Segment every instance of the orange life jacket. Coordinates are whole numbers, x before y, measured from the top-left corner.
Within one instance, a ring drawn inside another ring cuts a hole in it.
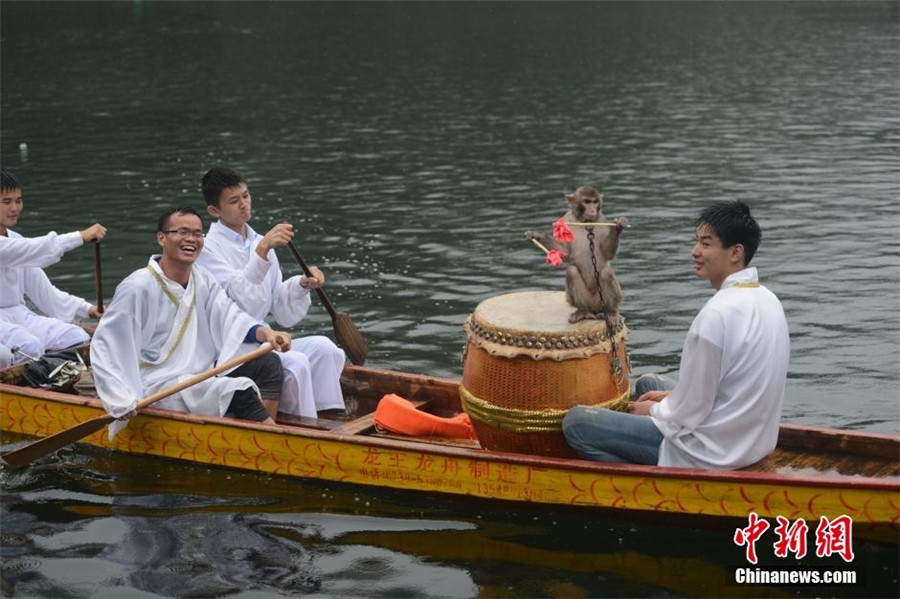
[[[476,439],[474,428],[468,415],[464,413],[448,418],[441,417],[418,410],[411,402],[395,394],[387,394],[379,401],[375,413],[375,424],[377,429],[412,436],[431,436]]]

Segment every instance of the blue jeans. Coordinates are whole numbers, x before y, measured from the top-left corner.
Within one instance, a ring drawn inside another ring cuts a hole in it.
[[[569,445],[585,459],[605,462],[646,464],[657,465],[659,456],[659,448],[664,436],[649,417],[586,406],[575,406],[569,410],[562,423],[563,432]],[[645,392],[651,390],[662,390],[674,388],[674,382],[658,375],[647,374],[640,377],[635,385],[634,398],[638,397]]]

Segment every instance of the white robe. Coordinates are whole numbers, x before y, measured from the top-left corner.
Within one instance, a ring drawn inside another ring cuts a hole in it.
[[[134,272],[120,283],[95,332],[91,346],[91,361],[98,393],[107,411],[117,418],[132,412],[138,400],[255,349],[257,344],[244,344],[244,339],[251,327],[259,323],[236,305],[206,271],[195,265],[186,288],[164,276],[157,261],[157,256],[152,256],[147,267]],[[252,387],[259,392],[252,380],[244,377],[226,377],[223,373],[158,402],[154,406],[197,414],[219,416],[224,415],[235,391]]]
[[[651,407],[650,415],[664,436],[660,449],[659,465],[697,468],[734,469],[745,467],[767,456],[776,447],[787,376],[790,350],[789,329],[781,303],[771,291],[759,285],[756,268],[750,267],[728,277],[695,318],[684,343],[678,381],[670,395]]]
[[[37,238],[25,238],[11,230],[7,230],[8,236],[0,236],[0,319],[10,326],[0,327],[0,343],[9,347],[29,348],[31,356],[38,357],[45,352],[59,349],[86,342],[90,337],[79,327],[71,323],[76,317],[87,318],[91,305],[82,299],[57,289],[41,269],[58,261],[63,253],[84,243],[78,232],[58,235],[54,232]],[[46,316],[40,316],[28,308],[25,302],[26,296]],[[15,362],[25,358],[14,357]]]
[[[197,262],[209,271],[235,301],[253,317],[262,320],[270,314],[280,326],[289,328],[297,325],[305,316],[311,304],[310,291],[299,285],[299,275],[284,281],[275,251],[270,250],[265,261],[256,253],[255,248],[263,236],[257,233],[247,224],[247,239],[215,221],[209,228],[204,247]],[[279,410],[286,413],[314,417],[319,410],[345,408],[339,379],[345,363],[345,353],[324,335],[293,338],[291,351],[278,354],[286,371]]]

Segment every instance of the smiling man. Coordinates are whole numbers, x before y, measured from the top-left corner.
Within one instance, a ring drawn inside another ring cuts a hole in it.
[[[735,469],[747,466],[767,456],[776,446],[788,368],[790,345],[788,327],[781,303],[773,293],[759,283],[756,267],[747,267],[761,240],[760,228],[745,203],[731,202],[713,205],[702,212],[696,223],[696,242],[691,253],[696,274],[709,281],[716,292],[694,319],[684,344],[678,381],[671,390],[643,390],[655,385],[658,377],[644,375],[636,384],[637,401],[630,406],[628,414],[585,406],[572,407],[563,422],[563,431],[570,446],[588,460],[714,469]]]
[[[147,266],[133,273],[120,283],[95,333],[91,347],[91,359],[98,393],[109,413],[117,418],[130,414],[138,400],[250,351],[255,343],[270,342],[281,352],[290,349],[290,335],[271,330],[249,315],[230,299],[208,272],[194,264],[204,245],[202,222],[198,213],[190,207],[178,207],[165,212],[159,221],[156,236],[163,253],[151,257]],[[227,374],[201,382],[155,404],[160,407],[204,415],[227,416],[273,424],[283,377],[280,362],[271,352],[248,362]]]
[[[24,211],[22,187],[17,177],[7,170],[0,170],[0,367],[26,360],[25,354],[38,359],[43,353],[82,344],[88,341],[89,336],[82,328],[72,323],[75,318],[100,318],[99,309],[85,300],[62,291],[54,286],[42,269],[59,261],[64,253],[92,240],[101,241],[105,236],[106,230],[99,222],[84,230],[58,235],[52,232],[40,237],[27,238],[13,231]],[[26,298],[45,315],[36,314],[26,303]],[[12,353],[14,347],[22,352]]]
[[[295,276],[284,281],[275,249],[287,245],[294,235],[293,226],[287,223],[277,224],[264,235],[257,233],[248,224],[252,217],[252,196],[243,177],[228,166],[215,166],[202,177],[201,186],[208,212],[216,221],[210,225],[206,246],[198,261],[226,290],[229,296],[253,317],[261,321],[270,315],[282,327],[295,327],[303,320],[311,304],[310,291],[324,285],[325,276],[317,267],[310,267],[313,277]],[[315,418],[319,411],[345,409],[340,380],[345,361],[345,353],[327,337],[319,335],[294,338],[291,351],[279,354],[285,373],[280,408],[284,413]]]

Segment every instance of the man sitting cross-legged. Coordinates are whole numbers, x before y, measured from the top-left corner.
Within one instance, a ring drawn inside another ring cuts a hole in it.
[[[97,223],[83,230],[57,235],[54,231],[40,237],[26,238],[11,229],[17,225],[24,210],[22,187],[15,175],[5,170],[0,170],[0,343],[7,351],[0,350],[0,367],[24,361],[27,357],[38,358],[47,351],[55,351],[88,342],[89,336],[82,328],[72,323],[76,317],[100,318],[101,314],[97,307],[54,286],[42,269],[59,261],[64,253],[92,240],[100,241],[106,236],[106,228]],[[36,314],[26,303],[26,298],[44,314]]]
[[[218,220],[210,225],[205,247],[197,263],[208,269],[227,292],[229,296],[255,318],[262,320],[271,314],[278,324],[285,327],[295,327],[305,316],[311,304],[310,290],[324,285],[324,274],[316,267],[310,268],[314,277],[298,276],[283,280],[275,248],[286,245],[293,238],[293,227],[288,224],[278,224],[264,235],[257,234],[248,224],[252,214],[250,192],[243,177],[228,167],[218,166],[209,170],[202,179],[202,190],[209,214]],[[286,373],[279,408],[285,413],[316,418],[319,411],[345,408],[339,379],[345,363],[345,353],[325,336],[318,335],[294,338],[291,351],[279,354]]]

